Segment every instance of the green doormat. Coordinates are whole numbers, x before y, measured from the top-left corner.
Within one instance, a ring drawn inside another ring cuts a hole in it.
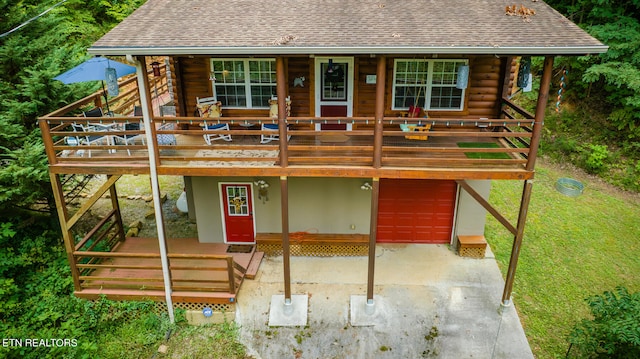
[[[487,153],[481,152],[466,152],[465,154],[467,158],[474,159],[512,159],[507,153],[495,153],[491,152]],[[500,148],[499,144],[488,142],[461,142],[457,143],[458,147],[465,148]]]

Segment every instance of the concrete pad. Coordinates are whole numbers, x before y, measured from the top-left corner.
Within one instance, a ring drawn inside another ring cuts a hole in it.
[[[308,316],[306,325],[274,327],[268,326],[273,293],[283,293],[282,256],[265,257],[255,280],[245,280],[237,298],[236,321],[240,328],[240,339],[246,346],[248,355],[258,359],[299,357],[304,358],[394,359],[399,358],[475,358],[534,359],[514,306],[499,311],[504,282],[494,258],[477,259],[459,257],[445,245],[384,245],[377,245],[374,296],[376,311],[380,302],[384,305],[383,319],[364,326],[353,325],[350,319],[356,319],[355,324],[364,322],[351,314],[352,309],[366,302],[367,257],[291,257],[292,290],[298,293],[308,293]]]
[[[386,305],[380,296],[374,295],[373,303],[368,303],[366,295],[352,295],[350,301],[350,324],[355,327],[358,326],[367,326],[384,325],[388,322]]]
[[[308,300],[308,295],[292,295],[290,304],[285,304],[285,295],[273,295],[271,301],[268,326],[307,326]]]

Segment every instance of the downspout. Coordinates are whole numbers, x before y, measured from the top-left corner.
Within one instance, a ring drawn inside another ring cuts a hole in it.
[[[151,104],[149,101],[149,93],[147,73],[145,64],[145,60],[143,56],[138,56],[135,61],[140,100],[142,110],[149,160],[150,177],[152,193],[158,238],[165,293],[165,298],[168,312],[171,324],[175,322],[174,312],[172,300],[171,275],[169,265],[166,242],[160,190],[157,171],[156,145],[156,141],[153,137],[152,125],[154,125],[152,119]]]

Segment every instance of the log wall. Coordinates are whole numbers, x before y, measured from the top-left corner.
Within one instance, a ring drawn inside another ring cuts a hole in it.
[[[466,105],[464,111],[429,111],[431,117],[483,117],[494,118],[498,116],[502,91],[503,77],[501,69],[506,58],[498,58],[494,56],[470,57],[470,71],[469,86],[466,93]],[[191,116],[195,108],[196,97],[212,96],[211,82],[209,80],[209,57],[181,57],[176,59],[176,91],[178,103],[184,103],[184,115]],[[297,117],[314,116],[315,101],[314,84],[314,58],[304,56],[287,58],[285,64],[288,70],[286,76],[288,94],[292,100],[291,116]],[[377,58],[369,56],[355,56],[354,96],[353,113],[356,117],[374,116],[375,104],[375,84],[366,84],[366,76],[376,74]],[[387,62],[387,75],[385,116],[399,116],[401,111],[391,111],[392,95],[392,86],[394,58],[389,56]],[[268,110],[223,109],[223,116],[268,116]],[[304,87],[294,86],[294,78],[305,77]],[[509,85],[513,83],[515,65],[512,61]]]

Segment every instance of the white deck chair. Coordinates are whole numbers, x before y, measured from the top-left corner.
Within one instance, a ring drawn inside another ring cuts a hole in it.
[[[222,116],[221,109],[221,102],[212,97],[200,98],[196,98],[198,112],[201,117],[209,119],[218,119]],[[213,141],[217,140],[232,141],[231,135],[219,133],[211,134],[212,133],[207,133],[202,136],[208,145],[211,145]],[[230,129],[228,123],[207,124],[206,119],[203,124],[203,130],[216,130],[220,131],[224,130],[229,131]]]
[[[263,144],[279,140],[279,129],[278,124],[272,124],[264,123],[260,126],[262,131],[272,131],[276,133],[272,134],[262,134],[261,137],[260,143]],[[270,111],[269,116],[274,119],[278,119],[278,102],[277,97],[273,97],[269,101],[270,107]],[[287,97],[285,101],[286,101],[286,109],[287,117],[290,115],[291,103],[290,97]],[[288,135],[286,140],[290,140],[291,136],[292,135]]]

